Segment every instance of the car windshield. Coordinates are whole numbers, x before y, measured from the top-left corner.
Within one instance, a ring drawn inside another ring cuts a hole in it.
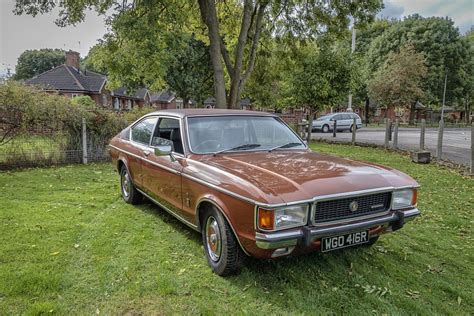
[[[192,117],[188,118],[189,145],[192,152],[199,154],[211,154],[220,153],[228,151],[239,151],[281,149],[304,149],[306,147],[291,129],[276,117],[266,116],[244,116],[231,115],[227,116],[212,116]]]

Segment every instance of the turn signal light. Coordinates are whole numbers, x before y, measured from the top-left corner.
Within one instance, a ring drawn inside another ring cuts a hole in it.
[[[274,211],[260,208],[258,211],[258,224],[259,228],[266,230],[273,230],[274,228]]]
[[[417,189],[413,189],[412,202],[411,201],[412,206],[416,206],[417,204]]]

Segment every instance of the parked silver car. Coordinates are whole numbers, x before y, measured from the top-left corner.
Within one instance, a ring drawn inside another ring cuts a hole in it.
[[[322,116],[313,121],[312,126],[312,130],[313,132],[317,131],[321,131],[326,133],[333,130],[334,122],[337,121],[336,127],[337,131],[342,131],[347,130],[352,131],[353,125],[353,118],[356,117],[356,125],[357,129],[362,128],[362,120],[357,114],[349,112],[339,112],[337,113],[333,113]]]

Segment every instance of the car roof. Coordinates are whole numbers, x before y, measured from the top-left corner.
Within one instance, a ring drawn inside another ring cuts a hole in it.
[[[238,115],[261,116],[276,116],[275,114],[266,112],[258,111],[237,110],[227,109],[170,109],[166,110],[161,110],[149,113],[147,115],[166,115],[178,117],[182,118],[186,117],[201,116],[215,116]]]

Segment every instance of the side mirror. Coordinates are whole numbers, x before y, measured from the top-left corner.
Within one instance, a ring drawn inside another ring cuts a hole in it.
[[[173,152],[174,148],[173,143],[172,141],[167,139],[156,137],[154,137],[152,142],[152,146],[154,149],[154,154],[157,156],[164,156],[169,155]]]

